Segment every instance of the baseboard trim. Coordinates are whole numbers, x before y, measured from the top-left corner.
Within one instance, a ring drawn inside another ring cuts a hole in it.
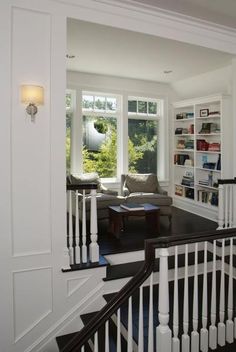
[[[217,210],[208,208],[209,207],[199,205],[194,203],[193,201],[190,201],[183,199],[175,197],[173,199],[173,205],[176,207],[181,209],[192,213],[203,217],[213,221],[217,223]]]

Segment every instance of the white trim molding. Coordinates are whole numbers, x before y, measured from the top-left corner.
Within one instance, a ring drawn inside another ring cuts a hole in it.
[[[236,29],[182,14],[158,8],[159,7],[138,3],[132,0],[121,1],[109,0],[51,0],[65,5],[71,5],[71,8],[66,7],[68,17],[80,19],[112,26],[125,29],[158,36],[179,41],[202,46],[231,53],[236,55]]]

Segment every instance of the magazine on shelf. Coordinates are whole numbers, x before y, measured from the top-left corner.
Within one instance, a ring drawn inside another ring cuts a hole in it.
[[[132,211],[143,210],[144,210],[144,206],[141,204],[130,203],[128,204],[121,204],[120,207],[126,210]]]

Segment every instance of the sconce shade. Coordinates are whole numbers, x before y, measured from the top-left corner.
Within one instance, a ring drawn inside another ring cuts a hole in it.
[[[25,104],[29,104],[42,105],[44,104],[44,91],[43,87],[39,86],[31,85],[22,85],[21,88],[21,102]]]

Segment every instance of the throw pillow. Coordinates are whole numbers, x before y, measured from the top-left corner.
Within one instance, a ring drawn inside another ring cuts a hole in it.
[[[157,176],[153,174],[128,174],[125,181],[125,185],[128,189],[130,193],[138,192],[151,193],[156,193],[157,191]]]

